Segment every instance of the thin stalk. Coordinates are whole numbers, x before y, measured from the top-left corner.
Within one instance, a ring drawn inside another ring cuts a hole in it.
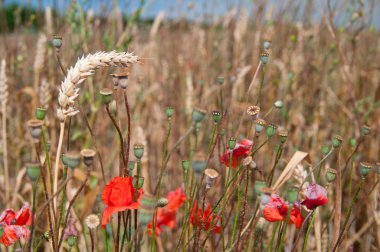
[[[51,189],[53,182],[53,176],[51,172],[52,168],[51,160],[48,147],[47,145],[46,134],[46,129],[43,125],[42,130],[42,143],[44,147],[44,150],[48,167],[47,171],[49,179],[49,187],[51,193],[52,191],[52,187]]]
[[[264,84],[265,78],[265,74],[266,66],[267,65],[263,64],[262,71],[262,78],[260,84],[259,91],[257,99],[256,105],[259,105],[260,104],[260,100],[262,95],[262,91]]]
[[[124,176],[128,176],[129,174],[128,168],[129,154],[130,150],[131,132],[131,119],[130,110],[126,91],[125,89],[123,90],[125,105],[127,113],[127,121],[128,119],[127,126],[127,138],[126,147],[127,149],[125,155],[125,161],[124,172]]]
[[[242,230],[244,222],[246,209],[247,203],[248,190],[249,180],[249,170],[247,166],[246,171],[246,182],[244,198],[242,214],[241,215],[240,225],[239,230],[237,244],[236,246],[239,250],[239,246],[240,238],[242,234]]]
[[[293,207],[293,204],[291,203],[290,202],[289,206],[286,219],[284,223],[283,228],[280,233],[281,234],[280,243],[278,249],[279,252],[283,251],[282,250],[283,245],[285,238],[286,231],[288,223],[290,219],[291,212]]]
[[[31,251],[32,247],[34,231],[35,227],[35,219],[36,203],[36,199],[37,185],[37,181],[39,180],[37,180],[33,183],[32,188],[33,197],[32,208],[32,215],[31,228],[30,235],[28,243],[28,247],[27,251]]]
[[[67,74],[64,68],[60,58],[60,49],[58,48],[56,48],[56,55],[57,61],[59,65],[60,69],[65,77]]]
[[[307,232],[306,232],[304,240],[302,252],[306,252],[306,251],[308,240],[309,235],[315,219],[316,214],[316,210],[314,209],[312,214],[312,218],[308,226]]]
[[[272,252],[273,250],[273,246],[275,238],[277,231],[281,224],[281,222],[276,222],[275,227],[273,231],[269,247],[269,251]],[[254,248],[256,248],[255,246]]]
[[[7,122],[6,113],[6,104],[4,103],[2,103],[2,135],[3,155],[4,172],[5,192],[5,200],[7,201],[9,198],[9,193],[10,195],[9,189],[10,191],[9,178],[9,173],[8,160],[7,141],[7,129],[6,120]]]
[[[162,157],[160,173],[160,178],[161,178],[161,173],[162,175],[164,171],[163,170],[165,160],[168,154],[168,143],[172,127],[172,122],[170,116],[168,119],[168,126],[166,135],[165,139],[162,153]],[[159,178],[159,183],[157,186],[157,196],[159,199],[160,195],[160,190],[159,190],[161,187],[162,179],[160,179]]]
[[[60,122],[60,131],[59,138],[56,155],[55,162],[54,174],[53,193],[54,195],[57,191],[58,185],[59,165],[60,159],[62,146],[65,128],[65,121],[61,121],[63,122]],[[56,212],[57,212],[57,200],[55,197],[53,200],[53,211]]]
[[[269,188],[272,184],[273,179],[274,171],[281,157],[283,150],[283,144],[280,144],[280,145],[276,152],[275,161],[273,166],[268,177],[268,181],[267,182],[269,186]]]
[[[95,247],[94,238],[92,233],[92,229],[89,228],[89,231],[91,243],[91,252],[94,252],[95,251]]]
[[[60,227],[62,220],[63,222],[64,209],[66,202],[66,185],[68,184],[64,184],[63,188],[63,192],[62,194],[60,210],[59,214],[59,218],[56,225],[57,225],[56,229],[59,230],[59,225]],[[65,181],[67,177],[67,170],[68,168],[65,164],[64,169],[63,176],[63,180]]]
[[[337,249],[345,232],[345,229],[350,218],[354,204],[355,204],[359,193],[364,183],[365,179],[363,178],[362,178],[358,188],[357,189],[350,204],[349,210],[348,211],[347,216],[344,223],[340,234],[337,241],[334,246],[333,250],[331,251],[335,252]]]

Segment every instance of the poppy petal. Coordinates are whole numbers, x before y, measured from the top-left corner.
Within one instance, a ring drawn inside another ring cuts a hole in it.
[[[120,206],[122,207],[114,206],[109,206],[104,210],[102,218],[102,224],[101,222],[102,228],[105,228],[106,224],[110,221],[109,220],[113,213],[114,213],[126,210],[127,208],[127,206]]]

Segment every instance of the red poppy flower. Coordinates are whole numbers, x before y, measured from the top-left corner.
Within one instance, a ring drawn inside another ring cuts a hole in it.
[[[317,184],[312,184],[308,186],[306,194],[306,198],[301,204],[305,205],[307,208],[312,210],[313,209],[319,206],[326,205],[328,202],[327,194],[327,190],[321,186]]]
[[[217,226],[217,224],[216,224],[220,219],[219,215],[215,214],[211,214],[211,205],[209,204],[203,213],[201,208],[199,208],[197,204],[194,204],[193,208],[192,209],[190,219],[190,223],[194,226],[200,227],[204,230],[207,231],[211,228],[213,233],[221,233],[222,229],[221,226]]]
[[[263,212],[263,216],[266,220],[270,222],[285,221],[287,217],[287,213],[289,208],[289,206],[288,202],[283,202],[281,198],[277,195],[272,193],[271,197],[270,202],[266,204]],[[294,204],[290,214],[290,221],[288,222],[295,224],[296,228],[300,228],[303,222],[303,218],[301,214],[299,203],[294,203]]]
[[[102,200],[107,206],[103,213],[102,220],[102,226],[104,229],[107,223],[108,223],[109,219],[113,213],[123,211],[127,209],[138,209],[140,206],[140,201],[143,194],[143,189],[138,190],[133,187],[133,181],[132,177],[114,177],[105,187],[102,194]]]
[[[232,151],[232,160],[231,164],[232,168],[236,168],[239,165],[240,161],[248,155],[250,151],[253,141],[247,139],[243,139],[240,143],[236,143],[235,147]],[[231,150],[227,149],[221,158],[221,163],[225,164],[226,166],[230,166],[230,156]]]
[[[29,206],[26,202],[21,209],[16,213],[12,209],[8,209],[2,212],[0,216],[0,228],[3,228],[3,233],[0,239],[0,243],[6,245],[4,246],[9,246],[13,244],[17,241],[22,238],[26,239],[30,236],[30,231],[24,226],[30,226],[32,218],[32,214]]]
[[[158,235],[162,232],[162,226],[164,226],[168,227],[172,229],[176,227],[176,211],[168,211],[164,209],[160,208],[157,212],[157,217],[155,231],[157,236]],[[149,236],[150,235],[152,235],[152,231],[153,225],[152,221],[150,221],[147,226]]]
[[[156,226],[155,229],[156,235],[159,235],[162,231],[161,227],[166,226],[172,229],[175,228],[176,224],[176,213],[181,206],[182,206],[186,199],[186,196],[182,187],[180,187],[174,191],[169,192],[167,196],[168,202],[168,203],[165,208],[162,208],[158,209],[157,214]],[[153,227],[152,220],[147,226],[149,235],[153,234],[152,233],[152,225]]]
[[[180,187],[173,191],[169,192],[167,196],[168,203],[166,207],[167,211],[177,211],[182,205],[186,200],[186,196],[182,187]]]

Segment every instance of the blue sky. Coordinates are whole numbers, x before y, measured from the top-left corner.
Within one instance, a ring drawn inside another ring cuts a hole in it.
[[[235,7],[252,8],[254,0],[145,0],[146,2],[143,12],[143,17],[155,17],[160,11],[164,11],[166,13],[166,17],[175,18],[179,16],[191,19],[198,19],[205,16],[207,14],[211,14],[215,16],[219,16],[224,15],[231,6]],[[140,0],[78,0],[78,1],[84,9],[93,9],[98,13],[106,13],[111,10],[114,4],[118,3],[120,9],[129,14],[138,8]],[[34,7],[40,7],[39,2],[44,7],[48,6],[52,7],[54,6],[61,11],[66,9],[70,2],[70,0],[4,0],[5,4],[17,2],[26,5],[30,4]],[[272,5],[279,10],[280,8],[284,8],[289,0],[267,0],[267,5]],[[376,27],[380,27],[380,2],[376,7],[374,11],[376,18],[371,23]],[[313,17],[313,20],[318,20],[321,15],[320,5],[318,4],[319,0],[315,0],[316,4]],[[352,13],[351,9],[346,6],[341,13],[340,19],[349,20],[348,13]],[[313,1],[311,0],[294,0],[302,6],[308,1]],[[370,1],[379,1],[377,0],[364,0],[367,11],[368,10]],[[357,1],[346,0],[348,1],[339,1],[342,2],[359,2]],[[191,10],[187,7],[191,4],[193,7]]]

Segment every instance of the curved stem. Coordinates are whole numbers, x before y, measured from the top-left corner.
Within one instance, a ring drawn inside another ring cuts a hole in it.
[[[124,90],[123,95],[124,93],[124,97],[127,114],[127,120],[128,118],[127,127],[127,142],[126,147],[127,149],[125,154],[125,161],[124,172],[124,176],[128,176],[129,171],[128,170],[128,165],[130,148],[131,132],[131,118],[129,105],[127,97],[126,90]]]
[[[60,123],[60,131],[58,144],[56,154],[54,172],[54,176],[53,191],[53,195],[57,192],[58,184],[59,165],[61,153],[62,146],[64,134],[65,126],[65,121],[64,121]],[[53,211],[56,212],[57,212],[57,200],[55,197],[53,200]]]

